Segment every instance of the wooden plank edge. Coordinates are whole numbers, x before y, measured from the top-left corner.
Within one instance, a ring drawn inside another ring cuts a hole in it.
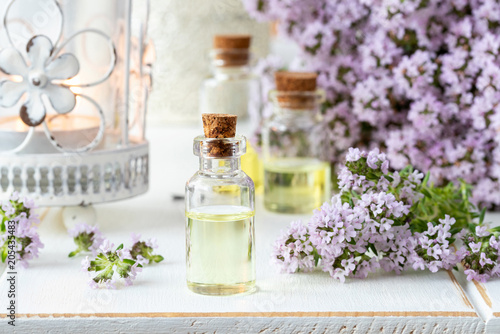
[[[478,316],[475,312],[447,311],[441,311],[429,312],[423,311],[405,312],[398,311],[396,312],[369,311],[365,312],[267,312],[263,313],[255,312],[222,312],[200,313],[167,312],[147,313],[83,313],[79,314],[67,313],[58,313],[50,314],[46,313],[36,314],[17,314],[18,318],[88,318],[94,317],[101,318],[227,318],[232,317],[236,318],[245,317],[263,317],[267,318],[274,317],[310,317],[314,318],[321,317],[416,317],[466,317],[477,318]],[[2,314],[0,317],[5,318],[7,314]]]
[[[467,297],[466,293],[465,292],[461,286],[457,279],[451,270],[448,270],[447,272],[455,287],[457,289],[460,296],[465,305],[472,309],[474,309],[473,305]]]
[[[475,280],[472,280],[476,288],[480,294],[482,298],[486,304],[489,308],[492,308],[492,302],[488,294],[484,285],[480,283]]]

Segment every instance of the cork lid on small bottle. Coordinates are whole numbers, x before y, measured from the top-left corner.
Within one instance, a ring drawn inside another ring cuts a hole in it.
[[[278,91],[315,91],[317,87],[317,74],[312,72],[297,72],[277,71],[275,75],[276,86]]]
[[[248,35],[235,35],[217,35],[214,37],[213,46],[215,53],[215,59],[220,67],[243,66],[249,64],[250,56],[249,50],[251,43],[252,36]]]
[[[293,72],[279,71],[275,73],[275,80],[277,92],[277,99],[280,106],[292,109],[305,109],[309,108],[315,104],[317,98],[314,94],[317,88],[317,74],[312,72]]]
[[[228,114],[202,114],[202,118],[204,130],[205,138],[230,138],[235,137],[236,132],[237,116]]]
[[[232,138],[236,136],[236,132],[237,116],[228,114],[202,114],[202,118],[205,136],[206,138],[217,139]],[[234,143],[229,143],[223,140],[210,140],[206,143],[208,150],[208,155],[212,157],[217,157],[232,156]]]

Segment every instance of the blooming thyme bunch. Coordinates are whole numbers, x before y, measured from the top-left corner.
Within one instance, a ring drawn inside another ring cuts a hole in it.
[[[447,214],[444,219],[439,219],[439,224],[435,225],[428,222],[428,229],[421,233],[417,232],[408,238],[410,245],[410,254],[409,256],[411,265],[415,270],[419,269],[422,270],[427,269],[432,272],[436,272],[442,268],[448,270],[456,266],[458,262],[462,259],[461,253],[457,254],[451,245],[452,237],[451,230],[456,221]]]
[[[155,238],[152,238],[141,242],[141,234],[132,234],[131,238],[132,246],[129,251],[131,258],[141,264],[150,264],[154,262],[158,263],[164,260],[163,256],[155,254],[153,254],[154,249],[158,248],[157,242]]]
[[[468,200],[471,188],[464,184],[457,186],[450,184],[444,187],[436,187],[429,181],[430,177],[408,167],[400,171],[390,172],[387,157],[377,149],[367,152],[351,148],[348,152],[345,165],[339,173],[339,187],[341,192],[333,197],[330,203],[326,203],[315,212],[306,226],[297,221],[276,241],[273,257],[284,272],[309,271],[317,265],[334,278],[344,282],[346,277],[363,278],[378,268],[399,273],[411,268],[435,272],[442,268],[450,269],[462,262],[466,268],[472,265],[478,274],[480,268],[475,266],[474,255],[467,257],[468,252],[464,246],[457,252],[451,243],[460,238],[471,228],[478,228],[470,232],[486,231],[486,226],[482,225],[485,211],[481,212]],[[493,272],[498,262],[498,251],[489,245],[490,252],[485,254],[492,262],[484,260],[486,270]],[[498,247],[494,237],[490,243]]]
[[[97,225],[93,226],[83,223],[81,223],[76,225],[73,229],[68,230],[69,235],[72,236],[77,247],[77,249],[68,254],[69,257],[73,257],[82,252],[91,252],[95,257],[104,239]]]
[[[90,278],[89,285],[93,288],[98,288],[102,286],[109,289],[115,289],[117,282],[123,279],[125,286],[132,285],[137,273],[141,272],[144,264],[157,263],[163,261],[163,257],[157,254],[153,254],[154,249],[158,248],[156,239],[152,238],[148,240],[141,240],[141,235],[136,234],[132,234],[132,246],[129,248],[124,248],[123,244],[114,249],[114,245],[108,239],[104,239],[97,226],[90,226],[86,224],[80,224],[68,232],[73,236],[78,248],[68,255],[72,257],[82,252],[92,252],[92,257],[87,256],[82,262],[82,270],[88,272]]]
[[[122,278],[126,287],[132,285],[138,273],[142,271],[142,266],[138,261],[134,261],[128,251],[123,249],[123,243],[114,250],[114,245],[110,241],[105,239],[99,248],[98,253],[95,259],[90,260],[88,256],[82,261],[82,270],[88,272],[90,278],[89,286],[96,289],[102,285],[109,289],[116,289],[116,283]],[[97,273],[97,275],[91,274],[93,273]]]
[[[248,11],[259,20],[276,20],[281,22],[281,30],[300,45],[302,62],[308,70],[319,72],[318,83],[328,94],[323,110],[324,119],[322,132],[325,158],[337,163],[350,146],[385,147],[392,167],[400,169],[410,164],[423,171],[430,171],[434,183],[441,184],[462,179],[475,185],[472,196],[473,202],[500,205],[500,134],[497,130],[500,124],[500,3],[495,0],[403,0],[343,0],[335,1],[319,0],[297,1],[273,0],[243,0]]]
[[[1,203],[0,215],[2,219],[0,226],[0,230],[3,234],[0,237],[0,249],[2,262],[6,261],[9,250],[12,250],[12,238],[15,242],[16,252],[16,263],[25,268],[29,265],[28,261],[38,257],[40,249],[44,247],[40,239],[38,232],[38,226],[40,222],[37,215],[32,211],[36,208],[33,200],[27,197],[20,197],[18,193],[14,192],[9,199]],[[14,222],[14,230],[9,229],[9,221]]]
[[[495,276],[500,277],[500,226],[489,231],[488,231],[485,226],[477,226],[475,233],[469,232],[462,238],[464,245],[459,251],[462,255],[463,259],[462,261],[468,281],[474,279],[483,283]]]
[[[300,221],[294,221],[286,232],[282,233],[281,237],[276,240],[272,256],[273,262],[277,263],[283,272],[292,273],[299,271],[307,272],[313,270],[317,264],[318,259],[317,252],[312,245],[307,227]]]

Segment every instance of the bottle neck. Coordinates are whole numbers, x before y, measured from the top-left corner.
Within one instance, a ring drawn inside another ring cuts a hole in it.
[[[211,158],[200,157],[199,161],[200,163],[200,172],[210,175],[218,175],[222,176],[227,174],[228,175],[232,175],[238,172],[241,168],[241,157]]]
[[[220,79],[222,80],[226,79],[235,78],[248,77],[251,73],[250,66],[248,65],[236,66],[221,66],[213,64],[212,67],[212,71],[213,75],[216,79]]]
[[[315,107],[316,108],[298,109],[284,108],[279,106],[275,104],[273,113],[275,119],[280,119],[287,122],[292,122],[305,124],[317,122],[320,114],[319,111],[319,106]]]
[[[231,176],[237,173],[241,170],[241,156],[246,153],[246,138],[243,136],[238,136],[230,138],[207,138],[204,136],[199,136],[194,139],[193,151],[195,155],[199,157],[199,161],[200,165],[199,170],[201,173],[213,176]]]
[[[274,113],[281,116],[302,117],[310,117],[318,114],[321,105],[324,101],[325,97],[325,93],[321,90],[313,91],[282,91],[272,90],[268,95],[274,106]]]

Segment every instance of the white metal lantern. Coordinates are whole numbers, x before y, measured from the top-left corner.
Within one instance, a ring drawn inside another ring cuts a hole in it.
[[[147,36],[148,0],[5,0],[0,2],[1,27],[0,32],[0,199],[8,197],[11,192],[17,191],[35,198],[40,205],[73,205],[97,203],[128,198],[145,192],[148,187],[148,143],[145,138],[145,114],[150,87],[153,50]],[[142,17],[132,19],[132,10],[143,13]]]

